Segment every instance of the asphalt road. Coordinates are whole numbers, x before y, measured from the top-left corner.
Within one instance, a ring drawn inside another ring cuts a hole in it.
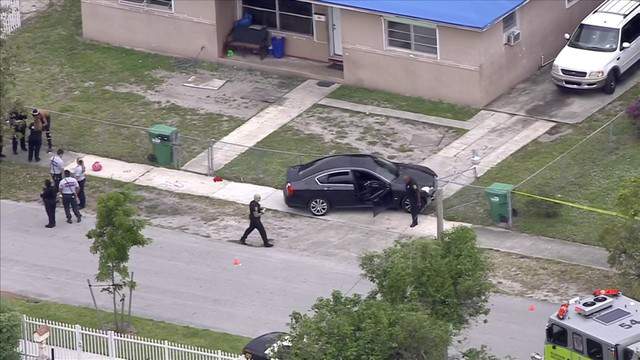
[[[150,227],[145,232],[154,241],[150,246],[132,251],[130,266],[139,285],[134,295],[134,312],[141,316],[249,336],[254,336],[274,330],[285,330],[288,317],[292,310],[305,311],[321,296],[327,296],[332,289],[365,293],[370,285],[364,280],[359,281],[359,269],[351,263],[347,264],[331,258],[307,257],[290,250],[275,248],[247,247],[188,234],[179,231]],[[46,230],[44,209],[39,205],[2,201],[0,209],[0,285],[2,290],[59,302],[87,306],[92,304],[86,282],[97,270],[97,257],[89,253],[90,240],[84,236],[93,225],[95,220],[87,215],[81,224],[65,224],[61,209],[58,210],[58,227]],[[492,298],[492,310],[487,323],[476,324],[466,335],[465,346],[487,344],[498,355],[512,355],[524,360],[532,351],[541,351],[546,317],[556,309],[555,305],[518,298],[497,295]],[[98,295],[100,307],[109,310],[109,298],[105,295]],[[234,265],[234,259],[238,259],[242,265]],[[530,311],[530,305],[535,305],[535,311]]]

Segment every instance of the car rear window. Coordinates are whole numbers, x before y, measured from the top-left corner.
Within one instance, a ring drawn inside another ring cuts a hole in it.
[[[349,171],[339,171],[326,174],[318,177],[318,182],[322,184],[333,184],[335,185],[340,184],[344,184],[349,185],[353,184],[353,181]]]

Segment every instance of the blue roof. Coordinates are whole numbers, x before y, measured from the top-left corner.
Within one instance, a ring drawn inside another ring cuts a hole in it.
[[[428,21],[481,30],[485,29],[527,1],[528,0],[315,0],[323,3],[350,8]]]

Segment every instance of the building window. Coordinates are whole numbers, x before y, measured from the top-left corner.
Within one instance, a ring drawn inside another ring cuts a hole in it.
[[[421,25],[417,25],[406,23],[387,20],[386,21],[387,47],[396,48],[418,52],[436,55],[438,54],[437,29],[435,26]]]
[[[517,16],[515,11],[514,11],[503,18],[502,22],[503,26],[503,32],[506,33],[511,30],[517,27]]]
[[[579,2],[581,0],[565,0],[565,7],[568,8]]]
[[[129,5],[133,5],[150,8],[156,9],[163,10],[173,11],[174,7],[173,0],[120,0],[120,3]]]
[[[313,35],[312,4],[305,2],[294,0],[243,0],[242,5],[243,13],[248,13],[252,15],[254,24],[263,25],[278,30],[304,34]]]

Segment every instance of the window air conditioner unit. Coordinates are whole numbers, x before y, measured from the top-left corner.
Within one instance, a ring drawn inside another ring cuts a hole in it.
[[[510,46],[513,46],[519,42],[521,38],[521,33],[520,31],[516,29],[517,30],[512,30],[507,33],[506,38],[506,44]]]

